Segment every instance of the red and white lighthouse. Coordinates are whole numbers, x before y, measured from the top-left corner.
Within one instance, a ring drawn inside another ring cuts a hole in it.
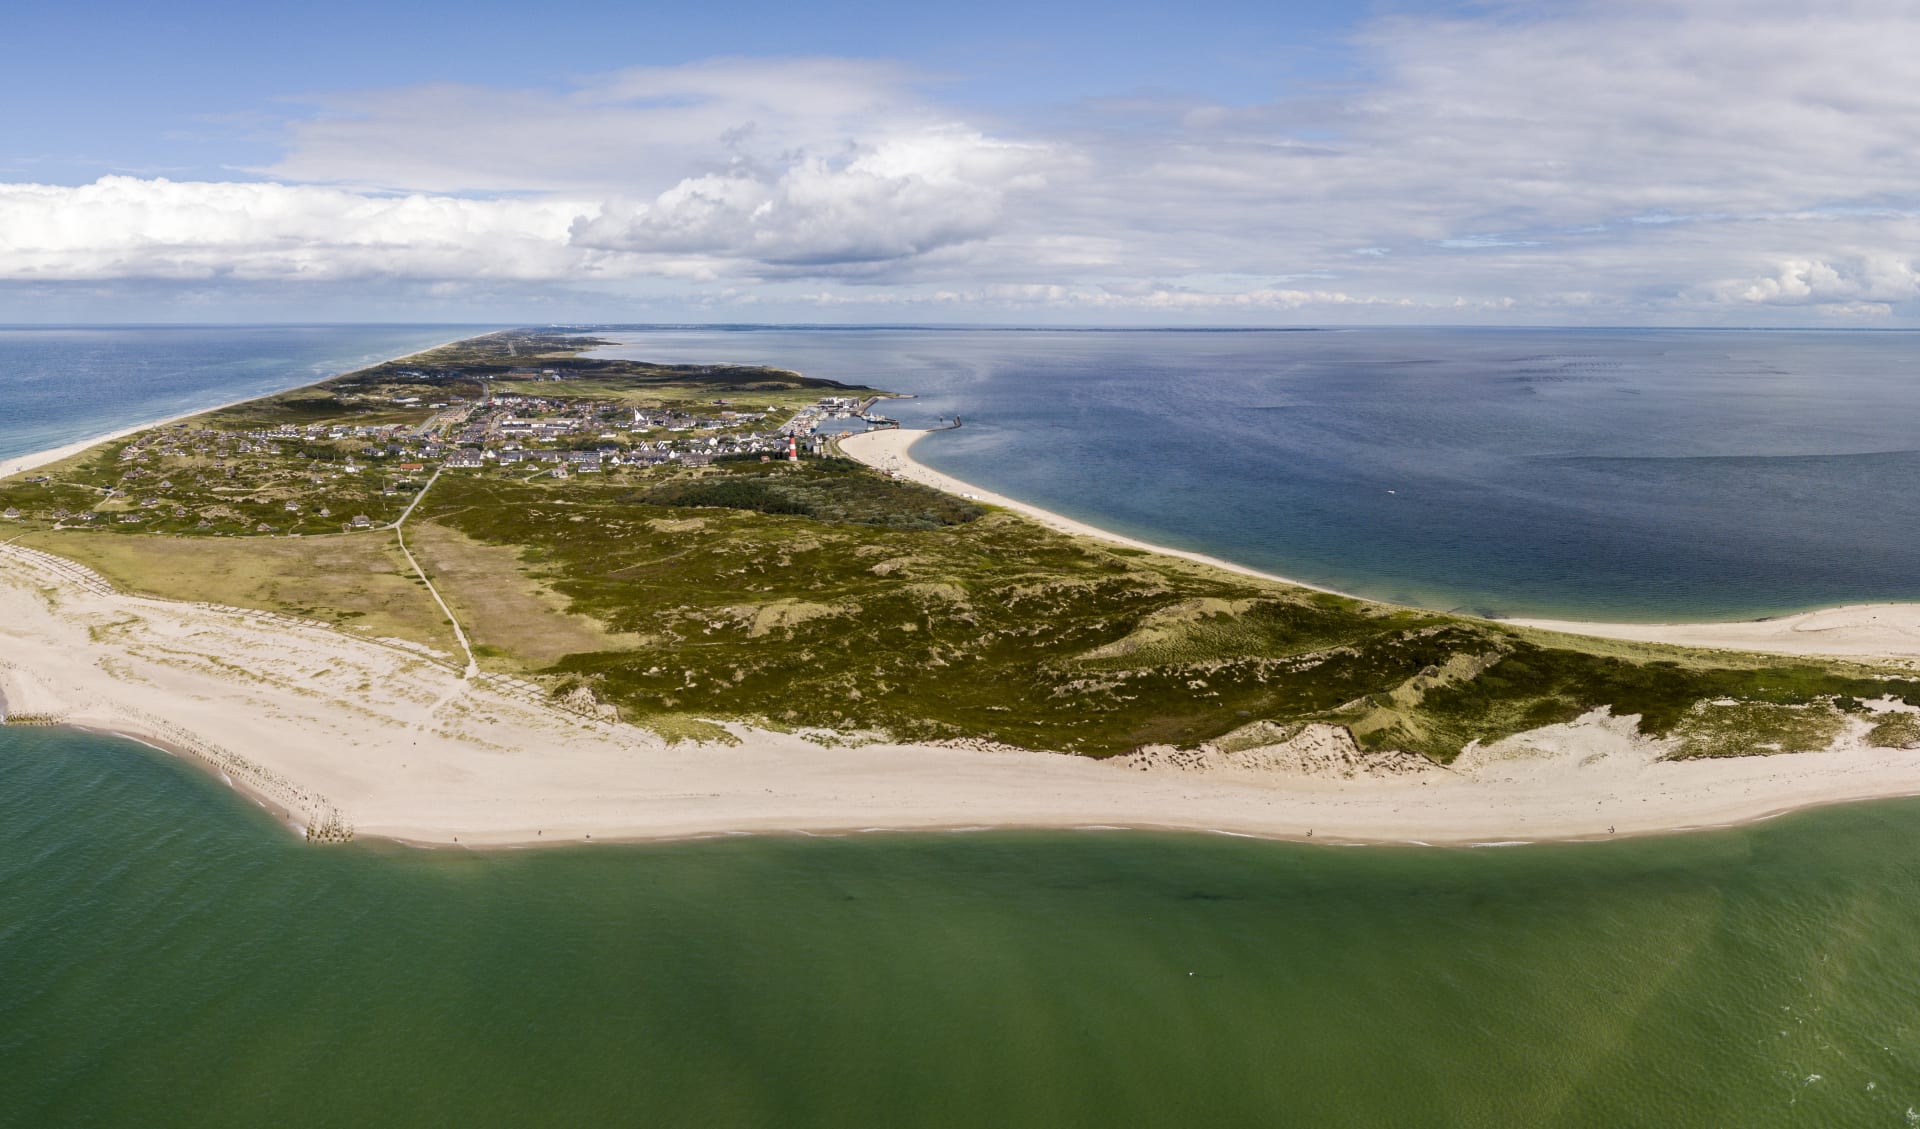
[[[789,449],[787,455],[789,461],[798,462],[797,436],[789,434]]]

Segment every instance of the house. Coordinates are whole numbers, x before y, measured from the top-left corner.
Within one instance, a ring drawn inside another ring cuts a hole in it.
[[[484,453],[478,449],[461,449],[448,456],[444,465],[451,469],[472,469],[484,467]]]
[[[0,518],[11,521],[21,519],[21,511],[13,507],[9,507],[2,513],[0,513]]]
[[[349,523],[350,527],[354,529],[366,529],[371,527],[371,520],[367,515],[361,514],[353,517]]]

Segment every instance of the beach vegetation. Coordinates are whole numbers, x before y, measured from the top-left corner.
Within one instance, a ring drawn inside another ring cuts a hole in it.
[[[1558,635],[1445,613],[1371,603],[1053,531],[1018,515],[906,482],[840,458],[668,459],[557,477],[543,465],[497,462],[431,474],[409,452],[428,440],[391,430],[381,443],[335,431],[372,422],[424,429],[457,401],[549,390],[731,427],[734,408],[797,410],[844,386],[773,368],[651,365],[586,357],[592,339],[544,331],[493,334],[113,442],[0,485],[0,506],[20,510],[21,543],[82,562],[129,592],[297,615],[452,656],[459,648],[437,603],[401,552],[393,522],[418,501],[405,527],[409,547],[468,634],[482,670],[535,683],[560,708],[647,725],[676,739],[732,740],[721,722],[745,722],[803,734],[980,741],[1108,758],[1152,744],[1191,747],[1236,733],[1291,732],[1310,721],[1345,726],[1364,750],[1414,752],[1446,764],[1465,748],[1607,708],[1693,758],[1826,747],[1871,700],[1920,701],[1911,672]],[[1913,714],[1881,715],[1870,741],[1920,745]],[[636,443],[631,434],[557,439],[551,450]]]
[[[1675,758],[1718,757],[1816,751],[1830,747],[1846,725],[1843,714],[1829,702],[1817,701],[1801,704],[1782,704],[1773,702],[1720,700],[1696,703],[1672,730],[1679,743]]]
[[[1895,712],[1881,715],[1866,735],[1867,743],[1875,747],[1909,749],[1920,748],[1920,715],[1907,712]]]

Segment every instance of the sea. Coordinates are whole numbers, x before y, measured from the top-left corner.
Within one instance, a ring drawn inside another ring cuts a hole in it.
[[[770,364],[919,397],[887,406],[908,427],[963,422],[916,444],[913,457],[964,480],[1109,529],[1374,599],[1487,615],[1654,621],[1750,618],[1868,600],[1920,600],[1920,337],[1916,332],[1390,328],[1272,331],[700,328],[608,331],[623,344],[606,355],[673,361]]]
[[[683,842],[474,852],[372,843],[310,848],[205,772],[129,740],[61,729],[0,727],[0,1126],[1036,1126],[1913,1126],[1920,1116],[1920,800],[1810,810],[1739,828],[1601,842],[1458,848],[1321,845],[1113,830],[723,837]],[[1281,484],[1243,495],[1255,468],[1295,464],[1327,485],[1321,523],[1359,522],[1388,561],[1405,526],[1338,510],[1334,482],[1371,483],[1418,500],[1467,474],[1476,419],[1488,496],[1525,499],[1511,461],[1541,466],[1534,521],[1556,514],[1553,483],[1640,476],[1643,504],[1589,499],[1590,537],[1659,527],[1661,495],[1723,483],[1734,509],[1771,457],[1872,464],[1824,507],[1860,515],[1820,555],[1843,564],[1872,555],[1909,491],[1896,478],[1899,335],[1411,331],[1256,335],[663,329],[627,331],[661,358],[767,362],[921,395],[896,409],[909,423],[960,414],[965,426],[927,441],[928,461],[994,488],[1152,537],[1245,559],[1246,529],[1296,501]],[[61,442],[162,415],[302,382],[340,366],[461,335],[432,328],[0,330],[0,452]],[[1496,412],[1523,356],[1601,356],[1630,375],[1534,382],[1567,413],[1614,413],[1621,435],[1528,403]],[[1721,596],[1727,608],[1826,602],[1817,567],[1775,545],[1722,587],[1773,584],[1792,596]],[[1458,405],[1422,376],[1343,370],[1336,358],[1422,354],[1462,389]],[[1529,530],[1486,521],[1478,561],[1515,555]],[[1339,468],[1340,450],[1380,452],[1383,433],[1430,454]],[[1194,431],[1218,436],[1219,460],[1164,467]],[[1515,588],[1481,575],[1456,595],[1527,607]],[[1366,386],[1424,396],[1425,438],[1411,408],[1367,402]],[[1075,438],[1074,418],[1110,425],[1121,455]],[[1703,481],[1670,464],[1725,458],[1749,467]],[[1754,392],[1732,372],[1757,358],[1785,372]],[[1286,404],[1343,427],[1316,446]],[[1390,592],[1383,572],[1348,564],[1349,587]],[[1748,394],[1793,404],[1797,419],[1773,419]],[[1056,493],[1022,487],[1059,458]],[[1207,537],[1189,509],[1238,519]],[[1239,420],[1235,405],[1272,408],[1266,429]],[[1657,413],[1619,406],[1604,389],[1623,397],[1664,400]],[[1860,576],[1858,598],[1908,597]],[[45,333],[77,333],[73,366]],[[67,396],[21,394],[31,381],[65,384]],[[1208,365],[1228,385],[1259,396],[1206,391]],[[1254,562],[1300,575],[1304,555]],[[1840,481],[1814,465],[1803,488]],[[1799,445],[1769,456],[1770,433]]]

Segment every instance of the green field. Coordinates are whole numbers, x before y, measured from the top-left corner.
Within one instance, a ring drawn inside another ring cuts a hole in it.
[[[1365,749],[1413,751],[1445,764],[1469,744],[1575,718],[1597,707],[1639,716],[1643,733],[1677,738],[1677,756],[1712,756],[1822,748],[1856,717],[1874,722],[1872,741],[1920,745],[1912,720],[1868,718],[1861,702],[1890,696],[1920,705],[1920,687],[1909,671],[1589,640],[1321,593],[1051,531],[1021,517],[899,481],[837,457],[766,461],[748,456],[698,467],[677,463],[555,478],[536,465],[446,471],[425,495],[405,528],[416,557],[471,636],[482,667],[532,677],[560,696],[586,688],[629,720],[683,734],[698,717],[901,739],[973,738],[1103,757],[1153,744],[1234,746],[1309,720],[1346,726]],[[47,482],[0,482],[0,507],[18,507],[23,541],[86,563],[128,590],[331,618],[345,629],[455,650],[449,627],[383,524],[397,518],[428,476],[373,464],[346,472],[357,439],[260,441],[259,427],[359,425],[362,408],[429,385],[444,404],[512,376],[580,400],[682,404],[688,413],[765,399],[791,409],[845,389],[776,369],[674,367],[580,360],[581,340],[517,332],[491,335],[105,446],[41,472]],[[346,513],[367,515],[375,528],[342,534]]]

